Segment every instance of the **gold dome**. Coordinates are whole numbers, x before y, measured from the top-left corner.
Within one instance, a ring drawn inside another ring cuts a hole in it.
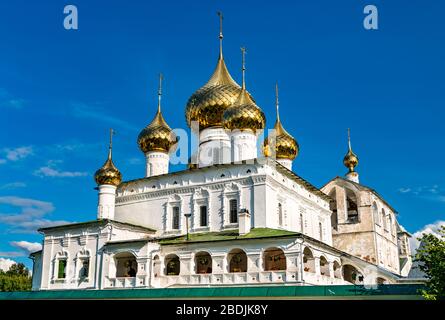
[[[350,131],[348,128],[348,151],[343,160],[343,164],[344,164],[347,169],[348,167],[349,172],[354,172],[355,167],[358,165],[359,160],[357,155],[352,151],[350,137]]]
[[[161,74],[160,79],[158,98],[158,109],[156,114],[154,118],[151,123],[144,128],[139,134],[137,142],[142,152],[146,153],[151,151],[155,151],[168,153],[173,150],[176,145],[177,141],[177,137],[172,130],[165,121],[161,111],[161,97],[162,93],[161,88],[162,76]]]
[[[108,157],[106,161],[102,167],[95,172],[94,178],[98,186],[99,185],[107,185],[105,184],[116,186],[120,184],[122,180],[122,176],[119,170],[115,166],[112,160],[112,137],[113,131],[111,128],[110,133],[110,144]]]
[[[266,120],[264,113],[254,102],[246,90],[245,83],[245,66],[244,59],[245,49],[242,47],[243,57],[243,85],[241,91],[234,104],[223,112],[223,125],[225,129],[234,130],[236,129],[241,130],[252,130],[253,132],[264,129]]]
[[[218,61],[215,69],[209,81],[202,87],[192,94],[187,103],[185,113],[187,125],[190,127],[192,121],[198,121],[200,130],[214,126],[222,126],[223,116],[224,111],[233,105],[241,92],[241,88],[232,78],[228,70],[223,57],[222,48],[222,15],[220,14],[220,51]]]
[[[276,105],[277,119],[274,126],[275,133],[276,137],[275,144],[275,155],[276,159],[285,159],[294,160],[297,156],[299,152],[299,145],[297,141],[284,129],[281,123],[279,115],[278,90],[278,86],[276,86]],[[272,144],[269,140],[269,137],[267,137],[264,142],[263,147],[263,152],[266,157],[273,155],[270,149]]]

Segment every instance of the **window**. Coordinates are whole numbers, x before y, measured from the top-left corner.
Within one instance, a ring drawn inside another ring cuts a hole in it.
[[[347,189],[346,192],[347,212],[347,221],[350,223],[358,223],[359,221],[358,209],[356,196],[352,191]]]
[[[382,209],[381,213],[382,221],[384,229],[385,230],[387,230],[387,220],[386,215],[384,209]]]
[[[304,231],[304,220],[303,215],[304,214],[300,213],[300,230],[302,234]]]
[[[230,223],[237,223],[238,221],[238,206],[237,201],[236,199],[232,199],[229,201],[230,213]]]
[[[282,204],[280,203],[278,203],[278,222],[279,226],[282,226],[283,224],[283,219]]]
[[[374,223],[380,225],[378,210],[377,204],[374,202],[372,206],[373,215],[374,219]]]
[[[319,238],[321,242],[323,239],[323,231],[322,224],[323,223],[319,222]]]
[[[82,278],[88,278],[89,272],[89,258],[84,258],[86,259],[81,259],[81,267],[79,273],[79,277]]]
[[[58,262],[58,279],[65,279],[66,275],[66,270],[67,260],[65,259],[60,259]]]
[[[200,206],[200,226],[207,226],[207,206]]]
[[[172,224],[172,229],[178,230],[179,228],[179,207],[175,207],[177,206],[173,207]]]

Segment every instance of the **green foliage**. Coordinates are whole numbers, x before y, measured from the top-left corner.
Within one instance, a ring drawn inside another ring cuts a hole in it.
[[[0,269],[0,291],[27,291],[31,290],[32,280],[29,274],[29,271],[22,262],[11,266],[9,270],[5,272]]]
[[[414,257],[414,261],[419,261],[419,269],[425,273],[428,280],[427,283],[427,290],[422,290],[422,293],[426,300],[434,300],[445,297],[445,226],[442,226],[438,232],[440,237],[430,234],[423,234],[418,240],[422,243],[417,252]]]

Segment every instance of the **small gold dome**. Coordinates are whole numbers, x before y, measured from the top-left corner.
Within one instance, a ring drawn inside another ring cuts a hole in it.
[[[137,142],[142,152],[146,153],[151,151],[155,151],[168,153],[173,151],[177,144],[178,139],[172,130],[165,121],[161,111],[162,82],[163,78],[162,74],[160,74],[159,79],[158,102],[158,107],[157,112],[154,118],[151,123],[144,128],[139,134]]]
[[[237,99],[233,105],[227,109],[223,114],[223,125],[225,129],[232,130],[238,129],[239,130],[252,130],[253,132],[264,129],[266,120],[265,116],[263,112],[255,103],[251,98],[247,91],[243,88]]]
[[[343,164],[344,164],[347,169],[348,167],[349,172],[354,172],[355,167],[357,166],[359,161],[358,157],[352,150],[350,138],[350,131],[348,128],[348,151],[343,160]]]
[[[119,170],[117,169],[112,160],[112,140],[113,130],[110,130],[110,142],[108,158],[102,167],[95,172],[94,178],[98,186],[99,185],[112,185],[116,186],[120,184],[122,180],[122,176]]]
[[[165,121],[159,108],[152,122],[140,132],[137,142],[142,152],[146,153],[152,151],[156,151],[169,153],[177,143],[177,138],[172,130]]]
[[[122,176],[120,172],[115,166],[110,157],[107,160],[102,167],[98,170],[96,172],[94,177],[96,182],[98,185],[102,185],[107,184],[116,186],[120,184],[122,180]]]
[[[275,133],[276,137],[275,146],[275,155],[276,159],[285,159],[294,160],[297,156],[299,152],[299,144],[283,127],[280,120],[278,108],[278,85],[276,88],[276,105],[277,119],[274,126]],[[271,143],[268,136],[264,141],[263,148],[263,152],[266,157],[272,156]]]

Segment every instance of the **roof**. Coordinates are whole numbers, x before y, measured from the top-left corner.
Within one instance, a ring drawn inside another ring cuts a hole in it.
[[[107,246],[114,245],[124,244],[135,243],[145,243],[149,241],[151,239],[147,238],[143,238],[141,239],[136,239],[126,240],[114,241],[110,241],[104,244]]]
[[[209,166],[198,168],[190,168],[183,170],[173,172],[155,176],[136,179],[123,182],[119,185],[119,189],[120,188],[128,184],[131,184],[140,181],[144,181],[157,180],[165,176],[173,176],[185,174],[195,171],[217,169],[251,164],[255,165],[267,163],[268,165],[272,165],[276,167],[277,171],[285,175],[289,178],[301,185],[307,190],[317,195],[323,199],[327,201],[331,201],[331,198],[316,187],[290,170],[285,167],[275,160],[270,158],[261,157],[253,159],[227,163],[223,164],[216,164]]]
[[[155,239],[162,245],[169,245],[189,243],[214,242],[219,241],[242,240],[269,238],[300,236],[300,233],[283,230],[274,229],[266,228],[252,228],[250,232],[244,235],[239,235],[238,229],[234,230],[227,230],[220,232],[214,232],[192,233],[189,234],[189,240],[186,239],[186,235],[171,237],[161,238]]]
[[[51,290],[16,292],[0,292],[0,300],[47,299],[45,300],[62,299],[176,299],[180,298],[197,299],[220,298],[258,297],[262,298],[283,297],[291,298],[308,297],[327,297],[330,299],[344,299],[345,296],[351,299],[373,299],[380,297],[383,299],[423,299],[419,293],[419,289],[423,289],[425,285],[411,284],[394,285],[392,284],[375,286],[345,285],[313,286],[289,285],[264,285],[217,287],[172,288],[150,289],[143,288],[133,289],[82,290]]]
[[[364,185],[344,178],[339,176],[336,176],[336,177],[332,179],[320,188],[322,189],[331,182],[337,180],[337,179],[350,183],[354,185],[358,188],[364,190],[370,191],[371,192],[376,196],[391,209],[394,213],[398,213],[379,193],[374,189],[370,187]]]
[[[39,232],[44,232],[65,229],[70,229],[74,228],[91,226],[100,225],[105,225],[109,223],[115,224],[117,225],[126,226],[139,229],[145,231],[152,232],[156,232],[156,230],[150,228],[132,224],[124,222],[108,219],[98,219],[96,220],[95,220],[84,222],[59,225],[48,227],[38,229]]]

